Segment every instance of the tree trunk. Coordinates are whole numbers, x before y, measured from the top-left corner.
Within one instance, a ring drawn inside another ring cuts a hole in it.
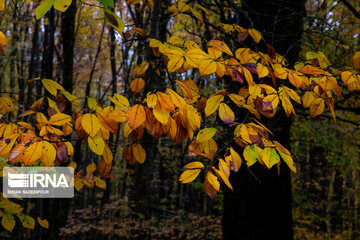
[[[282,240],[280,239],[289,240],[293,239],[292,219],[291,210],[291,180],[288,167],[282,162],[279,176],[276,167],[268,170],[258,164],[251,168],[252,174],[248,171],[246,167],[242,167],[238,173],[234,174],[230,177],[234,188],[234,192],[229,191],[225,191],[224,201],[223,222],[223,239],[239,239],[246,240],[255,239]],[[254,27],[262,32],[267,42],[274,46],[276,52],[283,55],[288,60],[290,65],[293,65],[297,58],[300,48],[300,39],[303,28],[303,19],[305,10],[304,1],[292,0],[273,1],[257,0],[245,0],[243,3],[243,10],[247,12],[250,20],[249,25],[244,27]],[[291,119],[286,117],[283,113],[280,113],[273,119],[266,121],[266,125],[272,130],[276,139],[286,147],[289,147]],[[253,173],[258,179],[254,178]]]
[[[63,54],[62,58],[63,62],[62,63],[62,85],[68,92],[72,93],[73,77],[73,70],[74,54],[75,32],[75,18],[77,9],[75,0],[73,0],[70,6],[61,16],[61,30]]]

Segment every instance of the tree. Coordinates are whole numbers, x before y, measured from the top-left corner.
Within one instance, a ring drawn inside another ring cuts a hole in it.
[[[207,195],[213,199],[221,189],[226,189],[223,228],[224,239],[235,233],[234,228],[240,230],[237,236],[246,239],[255,239],[266,236],[272,239],[292,239],[289,170],[296,172],[292,154],[288,150],[290,119],[301,108],[309,108],[310,118],[322,115],[326,106],[335,122],[335,98],[340,98],[343,91],[359,91],[360,52],[354,53],[352,69],[334,68],[323,52],[308,51],[305,59],[298,59],[299,40],[302,30],[302,21],[295,13],[303,14],[303,1],[286,1],[265,3],[261,1],[244,1],[242,7],[235,1],[228,0],[222,5],[221,1],[176,2],[166,1],[129,1],[125,4],[100,0],[87,13],[85,20],[91,22],[91,16],[104,18],[110,27],[107,31],[102,22],[91,23],[88,28],[102,28],[97,47],[90,48],[90,53],[74,52],[76,35],[76,1],[42,1],[35,10],[36,19],[46,16],[40,78],[35,78],[35,57],[38,46],[34,39],[29,70],[29,83],[37,83],[37,101],[27,104],[30,108],[16,115],[13,99],[4,92],[0,100],[1,112],[4,116],[0,126],[0,157],[4,158],[3,165],[20,165],[71,166],[76,169],[75,186],[77,190],[96,187],[109,190],[110,179],[115,177],[112,171],[119,144],[128,169],[135,165],[135,181],[132,192],[139,211],[150,219],[152,207],[160,202],[161,190],[153,184],[154,177],[163,174],[163,163],[158,151],[159,138],[180,144],[187,142],[186,152],[193,160],[185,163],[184,170],[178,179],[182,184],[190,183],[199,178]],[[94,58],[84,95],[79,99],[73,89],[73,60],[83,58]],[[21,212],[19,204],[3,199],[3,226],[10,231],[15,227],[15,214],[26,228],[34,228],[35,220]],[[61,40],[63,51],[57,76],[62,76],[62,85],[53,80],[54,53],[59,55],[55,40],[56,20],[61,15]],[[104,33],[109,34],[110,74],[95,68],[96,64],[105,62],[101,47]],[[98,74],[98,97],[92,97],[93,75]],[[0,50],[7,48],[5,35],[0,31]],[[239,199],[244,203],[237,211],[228,207]],[[277,216],[267,204],[261,205],[265,197],[273,209],[284,212]],[[103,90],[100,80],[103,76],[111,80]],[[36,22],[33,34],[35,39],[40,28]],[[80,158],[81,151],[86,151],[88,159]],[[38,224],[47,227],[46,222],[39,217]],[[104,192],[103,201],[108,201],[109,192]],[[268,225],[264,224],[274,218],[278,220]],[[92,37],[83,32],[84,39]],[[158,196],[150,196],[153,189]],[[28,87],[28,97],[33,91]],[[40,97],[44,87],[46,94]]]

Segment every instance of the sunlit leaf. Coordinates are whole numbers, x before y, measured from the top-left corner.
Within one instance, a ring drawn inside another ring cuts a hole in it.
[[[141,91],[145,85],[145,83],[143,79],[141,78],[137,78],[135,79],[131,82],[130,87],[133,93],[135,94]]]
[[[137,104],[130,108],[126,114],[127,120],[128,118],[127,122],[132,129],[135,129],[144,123],[146,119],[146,116],[145,111],[143,106],[139,104]]]
[[[201,169],[193,169],[189,170],[186,170],[180,175],[179,180],[180,182],[186,184],[184,183],[189,183],[195,180],[200,173],[201,171]]]
[[[201,143],[209,141],[215,134],[217,130],[216,128],[207,128],[200,130],[197,136],[196,141],[197,143]]]
[[[104,141],[100,136],[97,136],[91,137],[89,135],[88,139],[88,143],[91,150],[98,155],[102,155],[104,151],[105,146],[105,142]]]
[[[226,104],[222,102],[219,106],[219,116],[222,121],[226,123],[230,123],[234,121],[235,121],[235,117],[234,113]]]

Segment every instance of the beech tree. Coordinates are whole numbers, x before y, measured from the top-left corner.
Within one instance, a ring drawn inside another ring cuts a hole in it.
[[[109,201],[111,180],[116,177],[112,170],[116,162],[126,160],[126,167],[134,171],[134,182],[130,191],[130,200],[136,203],[136,209],[150,219],[155,203],[151,195],[165,195],[154,183],[156,176],[161,174],[162,159],[156,147],[160,141],[170,141],[177,145],[177,151],[184,151],[192,159],[185,163],[178,180],[182,184],[200,182],[209,198],[213,199],[221,190],[225,190],[223,225],[223,238],[257,239],[267,237],[271,239],[292,239],[290,172],[297,173],[294,157],[289,150],[291,118],[299,113],[314,118],[324,115],[335,121],[354,122],[336,114],[335,106],[360,89],[360,51],[351,48],[352,65],[345,68],[331,63],[323,51],[307,51],[304,59],[298,57],[305,13],[305,1],[210,1],[130,0],[126,2],[109,0],[83,2],[55,0],[25,3],[0,1],[0,10],[9,23],[0,32],[0,51],[4,56],[0,62],[10,61],[9,76],[0,76],[9,81],[9,87],[1,80],[0,115],[0,148],[1,166],[69,166],[75,169],[75,189],[80,193],[96,187],[104,190],[102,203]],[[45,229],[54,221],[52,231],[38,236],[55,239],[65,223],[70,206],[68,201],[53,200],[37,202],[41,211],[29,215],[18,202],[1,197],[0,212],[2,226],[12,233],[18,218],[24,228],[34,229],[37,223]],[[31,53],[20,52],[14,47],[9,51],[9,45],[16,46],[22,32],[32,39]],[[14,18],[28,17],[32,23],[18,26],[16,21],[9,27],[11,13]],[[90,148],[87,160],[80,154]],[[351,3],[344,1],[346,7],[352,11]],[[87,28],[80,28],[80,21],[84,21]],[[39,31],[42,37],[42,48],[39,42]],[[25,6],[25,11],[16,10]],[[31,31],[22,31],[30,26]]]

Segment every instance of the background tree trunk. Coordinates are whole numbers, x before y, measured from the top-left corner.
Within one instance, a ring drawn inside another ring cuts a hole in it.
[[[256,165],[251,168],[258,180],[243,166],[238,173],[232,175],[230,179],[234,188],[234,192],[227,190],[225,192],[223,218],[223,239],[239,239],[246,240],[250,239],[289,240],[293,239],[292,219],[291,208],[292,203],[291,196],[291,180],[288,167],[282,162],[279,176],[276,167],[268,170]],[[305,11],[305,1],[291,0],[268,1],[260,0],[245,0],[243,3],[243,9],[248,15],[247,23],[252,27],[262,32],[264,37],[268,43],[274,46],[276,52],[283,55],[289,62],[292,67],[297,58],[300,48],[300,40],[303,27],[303,19]],[[267,125],[277,138],[278,141],[286,147],[289,147],[290,139],[290,131],[291,121],[283,114],[267,121]]]

